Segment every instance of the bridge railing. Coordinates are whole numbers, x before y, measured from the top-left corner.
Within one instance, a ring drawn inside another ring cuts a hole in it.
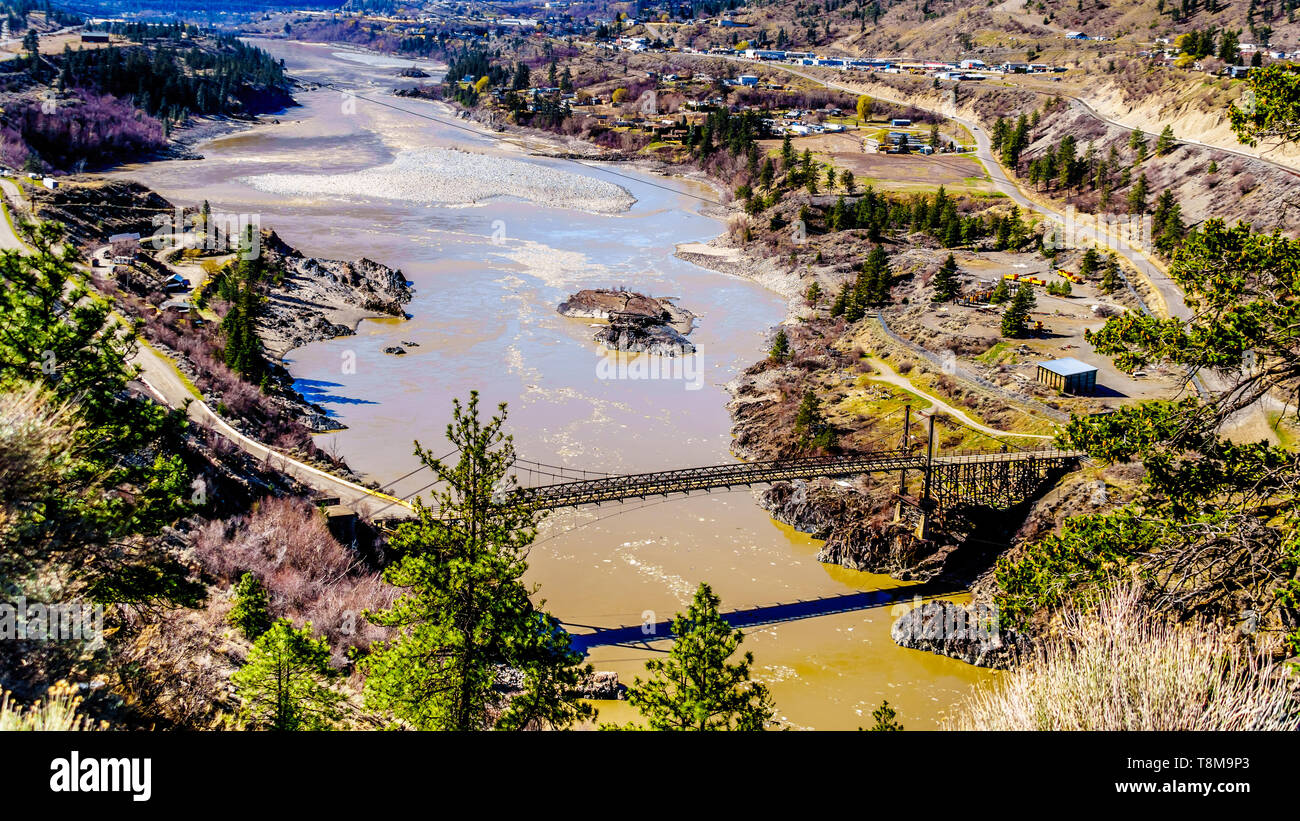
[[[568,500],[592,500],[635,496],[644,493],[648,495],[773,481],[785,478],[806,478],[821,475],[843,475],[903,468],[918,469],[923,465],[925,459],[901,450],[843,456],[824,456],[744,462],[631,474],[551,484],[519,489],[516,494],[524,504],[543,504]]]
[[[571,481],[518,489],[514,493],[521,504],[542,508],[560,507],[647,496],[758,484],[787,480],[901,470],[927,470],[928,457],[900,449],[863,454],[824,456],[742,462],[621,475]],[[1037,449],[1008,452],[971,452],[935,455],[936,466],[976,462],[1019,462],[1034,459],[1073,459],[1081,456],[1078,452],[1044,446]]]

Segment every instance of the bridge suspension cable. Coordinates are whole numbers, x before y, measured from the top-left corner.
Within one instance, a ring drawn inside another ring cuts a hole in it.
[[[527,476],[526,484],[521,482],[521,487],[528,487],[534,485],[534,477],[541,477],[562,482],[606,478],[615,475],[608,472],[548,464],[531,460],[516,458],[513,467],[517,479],[521,473]]]

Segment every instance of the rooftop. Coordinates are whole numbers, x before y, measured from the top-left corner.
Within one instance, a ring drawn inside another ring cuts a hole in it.
[[[1062,376],[1069,376],[1084,373],[1097,371],[1096,367],[1071,357],[1039,363],[1039,367]]]

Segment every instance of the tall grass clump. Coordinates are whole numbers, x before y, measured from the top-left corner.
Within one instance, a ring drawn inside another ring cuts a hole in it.
[[[98,722],[81,714],[78,710],[83,700],[79,695],[76,686],[60,681],[50,687],[46,699],[25,707],[12,701],[9,692],[0,691],[0,732],[17,731],[86,731],[110,729],[106,722]]]
[[[1087,730],[1091,731],[1300,730],[1300,699],[1296,674],[1260,653],[1247,648],[1227,630],[1202,622],[1177,623],[1147,611],[1137,587],[1112,591],[1091,611],[1069,609],[1061,614],[1059,631],[1038,643],[1027,660],[996,683],[976,691],[948,724],[950,730]]]

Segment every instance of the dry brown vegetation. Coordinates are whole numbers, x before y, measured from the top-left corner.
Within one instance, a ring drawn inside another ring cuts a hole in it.
[[[1029,659],[992,685],[976,691],[949,727],[964,730],[1209,731],[1297,730],[1300,726],[1300,700],[1295,673],[1247,647],[1220,624],[1200,622],[1175,623],[1150,610],[1136,586],[1109,594],[1091,610],[1071,610],[1060,613],[1053,633],[1037,642]]]
[[[260,578],[267,592],[272,617],[286,617],[298,624],[311,622],[316,633],[327,638],[335,652],[335,661],[341,665],[349,648],[361,648],[384,636],[386,631],[367,622],[363,612],[388,607],[395,598],[395,591],[352,550],[341,545],[330,532],[321,513],[307,502],[292,498],[266,498],[251,513],[231,520],[210,522],[196,533],[192,551],[203,567],[220,585],[231,585],[246,571]]]

